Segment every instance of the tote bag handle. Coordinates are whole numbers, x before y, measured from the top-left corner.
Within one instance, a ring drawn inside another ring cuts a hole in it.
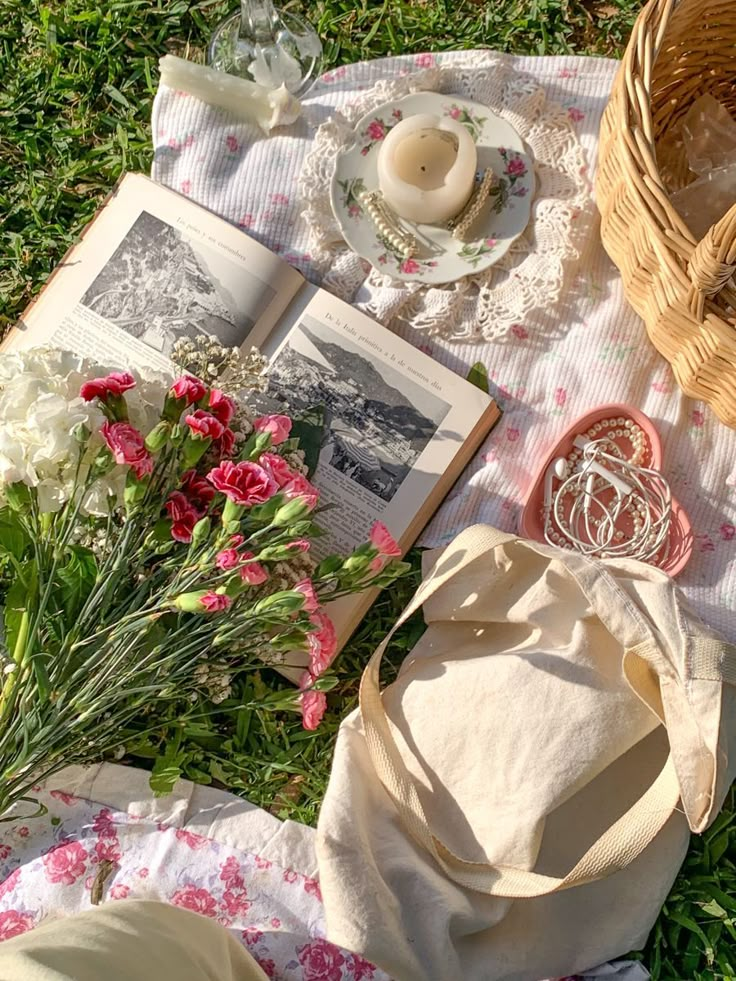
[[[432,832],[413,779],[407,770],[393,735],[381,698],[379,672],[382,658],[396,630],[447,582],[478,558],[504,544],[521,540],[516,537],[485,526],[475,526],[461,533],[441,556],[440,565],[421,585],[397,622],[373,655],[363,674],[360,687],[360,707],[367,743],[374,767],[384,787],[391,797],[408,831],[416,842],[428,851],[451,880],[469,889],[492,896],[508,898],[532,898],[560,891],[600,879],[626,868],[642,853],[668,821],[679,801],[680,789],[671,754],[649,788],[587,851],[565,877],[550,876],[519,868],[465,860],[458,856]],[[646,643],[636,647],[637,655],[645,654]]]

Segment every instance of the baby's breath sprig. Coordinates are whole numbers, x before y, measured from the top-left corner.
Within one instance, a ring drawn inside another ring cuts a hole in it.
[[[210,335],[200,335],[194,339],[181,338],[176,341],[171,351],[171,360],[185,371],[192,374],[210,384],[216,384],[227,394],[236,396],[246,392],[261,392],[265,390],[267,359],[254,347],[244,354],[240,349],[226,347]]]

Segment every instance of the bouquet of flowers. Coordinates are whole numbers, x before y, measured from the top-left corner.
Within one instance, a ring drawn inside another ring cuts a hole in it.
[[[256,416],[223,390],[186,373],[175,381],[104,369],[63,351],[36,350],[0,357],[0,602],[3,607],[4,638],[0,650],[0,816],[40,779],[69,764],[96,762],[117,748],[126,725],[143,720],[152,731],[171,705],[225,698],[234,675],[277,663],[296,650],[309,659],[298,690],[265,693],[270,708],[301,710],[305,728],[316,728],[323,714],[336,646],[335,630],[323,605],[346,594],[391,582],[407,568],[389,531],[380,523],[351,555],[313,559],[310,548],[321,532],[315,521],[319,501],[287,415]]]

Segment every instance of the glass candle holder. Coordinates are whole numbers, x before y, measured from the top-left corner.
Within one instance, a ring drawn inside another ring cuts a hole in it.
[[[303,96],[321,72],[322,64],[322,44],[314,28],[304,19],[289,12],[276,10],[271,0],[241,0],[240,9],[221,22],[213,34],[208,50],[208,64],[215,69],[249,79],[269,88],[278,88],[283,84],[295,97]]]

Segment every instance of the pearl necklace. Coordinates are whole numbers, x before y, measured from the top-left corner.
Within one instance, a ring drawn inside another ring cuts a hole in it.
[[[657,565],[662,564],[668,556],[670,527],[672,518],[672,497],[668,483],[660,473],[651,467],[651,448],[641,427],[623,416],[602,419],[590,427],[585,435],[576,437],[575,445],[567,457],[554,460],[552,482],[557,479],[559,487],[543,506],[541,512],[545,536],[549,544],[595,556],[636,558]],[[629,442],[630,452],[625,452],[621,441]]]

